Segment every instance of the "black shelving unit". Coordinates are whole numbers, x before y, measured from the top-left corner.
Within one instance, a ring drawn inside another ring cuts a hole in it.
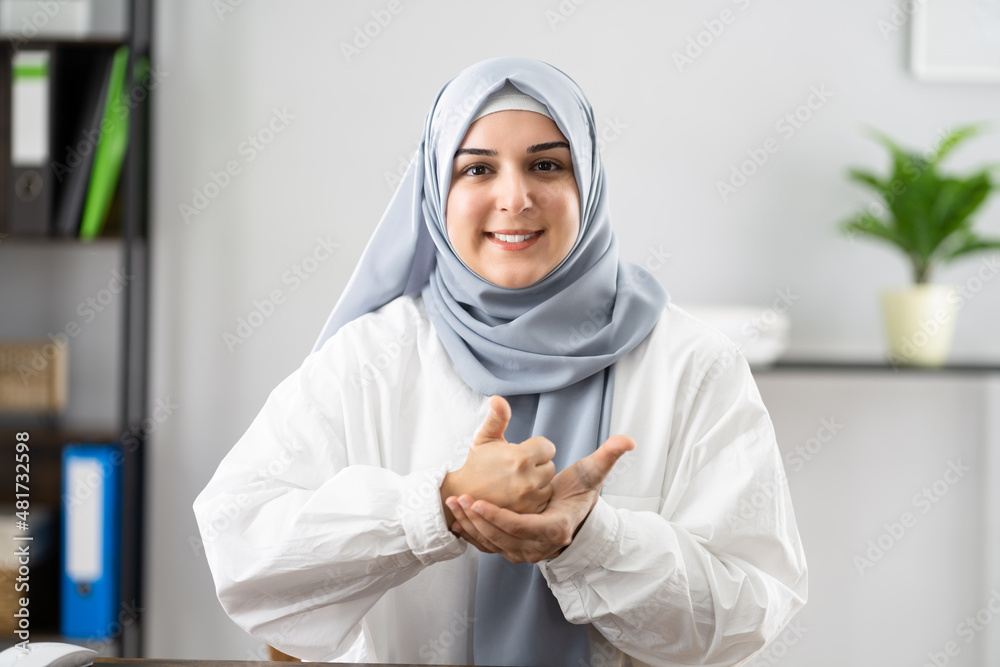
[[[31,431],[32,471],[41,498],[57,505],[59,501],[60,451],[63,444],[73,442],[121,442],[123,455],[121,517],[120,624],[116,625],[109,653],[123,657],[143,657],[143,600],[144,526],[146,422],[148,415],[149,285],[149,208],[150,110],[155,88],[142,79],[143,64],[154,70],[151,54],[153,0],[127,0],[126,34],[120,39],[57,39],[40,36],[15,44],[15,40],[3,39],[0,67],[9,68],[14,49],[48,47],[71,53],[97,49],[110,50],[126,44],[129,48],[129,65],[123,93],[129,104],[129,142],[116,193],[118,224],[95,243],[119,245],[118,266],[123,266],[127,279],[120,295],[120,347],[117,351],[118,395],[115,399],[117,418],[106,428],[81,430],[62,423],[58,416],[4,415],[0,420],[0,455],[6,460],[1,469],[12,471],[3,481],[4,486],[13,485],[14,433],[21,430]],[[0,238],[0,263],[6,253],[49,245],[60,250],[77,243],[82,249],[88,245],[72,237],[7,235]],[[58,615],[39,613],[33,615],[49,623],[32,627],[31,641],[58,640]],[[51,146],[50,158],[57,161],[63,146]],[[25,287],[13,280],[1,288],[14,290]],[[42,575],[59,577],[58,567],[45,569]],[[58,580],[40,588],[58,591]],[[0,128],[7,143],[9,155],[9,128]],[[9,178],[9,170],[1,170],[0,179]],[[38,331],[38,338],[43,339],[47,332]],[[4,491],[3,500],[14,494]]]

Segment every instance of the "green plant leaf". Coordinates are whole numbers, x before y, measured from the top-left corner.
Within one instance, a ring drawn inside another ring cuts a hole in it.
[[[945,135],[931,160],[932,164],[937,164],[956,147],[968,139],[981,134],[986,125],[985,123],[980,123],[960,126]]]
[[[965,180],[949,179],[942,180],[937,196],[932,205],[930,218],[932,235],[931,242],[934,248],[945,244],[950,236],[970,225],[972,213],[979,207],[991,191],[993,186],[986,172],[980,172]]]
[[[849,236],[865,235],[891,243],[908,254],[911,250],[905,245],[905,240],[898,235],[881,221],[865,211],[854,219],[843,223],[842,228]]]
[[[971,231],[974,213],[997,186],[990,176],[993,165],[964,176],[939,173],[939,162],[962,142],[981,133],[982,124],[959,126],[946,133],[935,148],[922,154],[905,150],[888,136],[872,128],[868,128],[869,134],[889,151],[891,163],[888,175],[882,176],[861,168],[851,168],[848,173],[850,179],[877,191],[887,209],[881,219],[866,211],[841,226],[850,235],[862,235],[888,242],[899,248],[911,263],[915,282],[925,282],[936,265],[972,252],[995,248],[996,240],[977,237]]]
[[[970,232],[958,247],[954,249],[946,255],[942,257],[942,261],[951,261],[958,257],[969,254],[991,250],[1000,250],[1000,239],[984,238],[976,235]]]
[[[882,195],[886,192],[886,187],[879,178],[870,172],[857,169],[849,169],[849,177],[853,180],[868,185]]]

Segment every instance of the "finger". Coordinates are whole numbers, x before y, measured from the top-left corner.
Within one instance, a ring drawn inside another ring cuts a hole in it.
[[[501,547],[510,546],[515,540],[536,539],[545,533],[545,527],[550,521],[539,514],[522,514],[503,508],[484,500],[479,500],[470,506],[466,513],[476,529],[484,538]]]
[[[465,531],[461,527],[458,521],[455,521],[451,530],[460,538],[470,544],[479,551],[486,553],[495,553],[495,550],[484,545],[479,542]]]
[[[599,488],[621,456],[635,448],[635,442],[631,437],[624,435],[615,435],[606,440],[596,451],[580,461],[584,475],[582,480],[585,486],[594,489]]]
[[[490,398],[489,403],[490,410],[482,425],[475,435],[473,445],[479,445],[496,440],[505,441],[504,433],[511,417],[511,410],[509,404],[502,396],[495,395]]]
[[[526,440],[520,444],[528,458],[529,461],[535,465],[543,465],[552,460],[556,452],[556,447],[551,441],[544,437],[540,436],[535,436]]]
[[[542,465],[536,467],[535,470],[541,480],[547,485],[551,483],[556,473],[556,467],[554,462],[550,461]]]
[[[499,553],[506,555],[510,552],[516,551],[520,551],[519,547],[521,540],[499,528],[485,519],[478,512],[471,509],[467,511],[466,516],[473,525],[478,535],[480,535],[484,542],[489,544]]]
[[[481,551],[492,552],[496,552],[496,547],[483,537],[475,524],[471,519],[460,503],[456,501],[451,511],[455,517],[459,533],[466,539],[472,543]],[[463,499],[468,505],[471,501],[471,498],[465,497]]]

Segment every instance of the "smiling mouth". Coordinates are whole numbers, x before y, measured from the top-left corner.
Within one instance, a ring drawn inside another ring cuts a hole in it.
[[[541,232],[534,232],[527,234],[510,234],[490,233],[488,232],[487,234],[497,239],[507,243],[519,243],[531,238],[535,237]]]
[[[486,232],[487,238],[503,250],[510,251],[516,251],[525,249],[535,244],[543,233],[543,230],[525,233],[510,233]]]

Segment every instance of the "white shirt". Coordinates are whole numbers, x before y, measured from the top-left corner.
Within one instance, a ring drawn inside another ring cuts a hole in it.
[[[439,489],[445,473],[462,465],[473,436],[488,412],[488,398],[470,389],[458,375],[430,322],[419,295],[402,297],[344,327],[274,390],[261,411],[193,504],[220,601],[231,618],[254,637],[292,655],[309,660],[471,664],[478,551],[446,529]],[[559,557],[538,564],[568,621],[589,624],[593,663],[641,665],[733,665],[747,658],[780,631],[806,600],[806,566],[772,426],[747,366],[734,343],[670,304],[648,337],[617,363],[610,432],[630,435],[638,446],[617,462],[594,509],[572,543]]]

